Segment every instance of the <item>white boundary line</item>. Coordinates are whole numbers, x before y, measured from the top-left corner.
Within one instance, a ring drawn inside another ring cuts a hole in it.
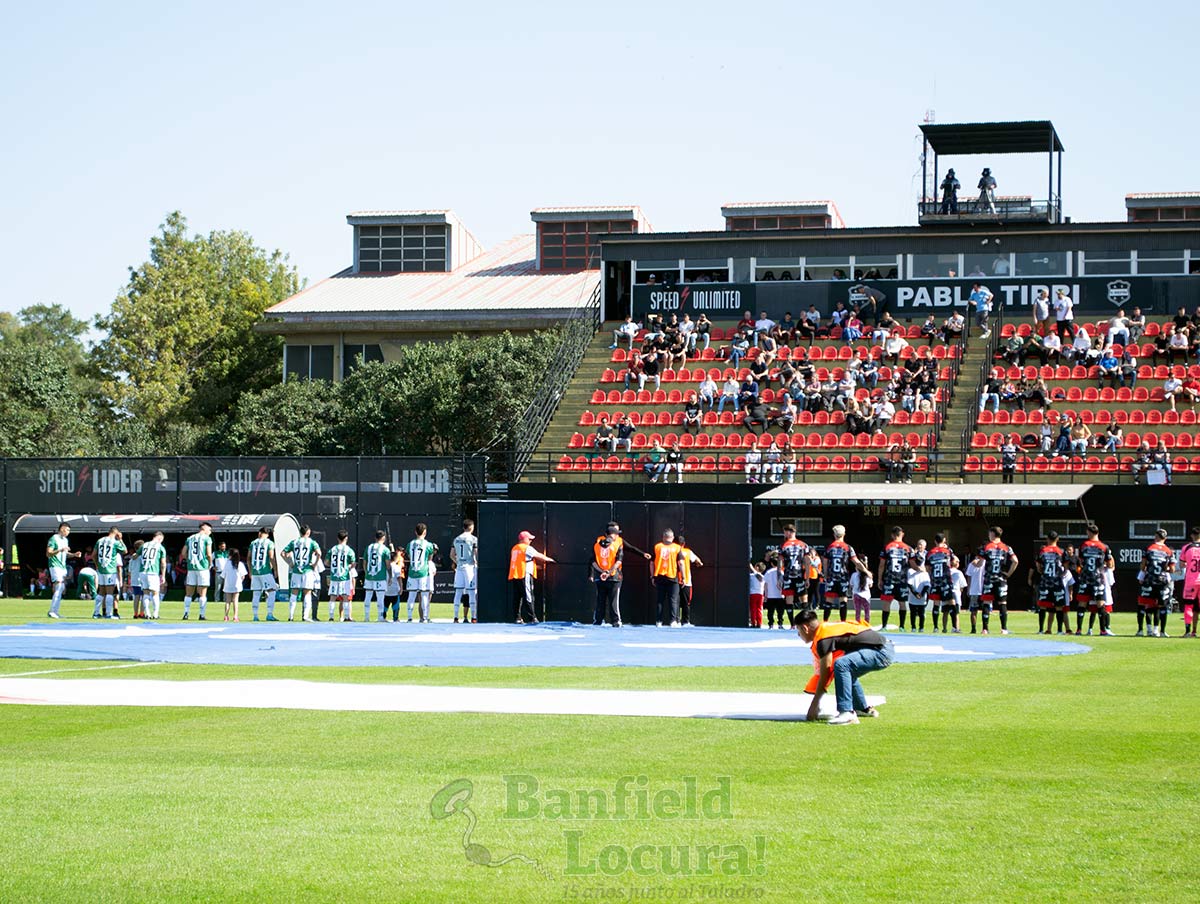
[[[72,668],[65,668],[15,673],[0,673],[0,680],[8,678],[25,677],[29,676],[73,672],[85,672],[89,671],[133,668],[151,665],[166,664],[160,661],[140,661],[137,662],[103,666]]]

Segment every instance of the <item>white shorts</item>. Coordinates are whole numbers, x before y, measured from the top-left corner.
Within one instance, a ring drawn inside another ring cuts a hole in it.
[[[414,577],[407,578],[406,586],[408,591],[428,592],[432,592],[434,588],[434,578],[432,574],[420,578]]]
[[[207,570],[200,571],[192,570],[188,570],[186,577],[185,586],[209,587],[211,579],[211,572]]]
[[[118,577],[116,573],[108,574],[98,573],[96,579],[98,587],[116,586],[118,582]]]
[[[353,588],[353,582],[349,580],[343,581],[329,581],[329,597],[342,597],[351,595]]]
[[[476,590],[476,565],[458,565],[455,574],[454,585],[454,589]]]
[[[292,589],[307,590],[307,591],[318,590],[320,585],[320,576],[315,572],[300,573],[292,572],[290,576],[290,585]]]
[[[51,583],[65,582],[67,578],[67,568],[51,567],[48,569]]]
[[[382,593],[386,591],[388,586],[388,581],[386,580],[368,580],[364,582],[364,590],[370,592],[378,592]]]
[[[156,573],[143,573],[141,576],[141,585],[144,591],[157,594],[160,590],[160,581],[161,575]]]
[[[278,589],[278,584],[274,574],[265,574],[263,575],[251,575],[251,589],[254,592],[269,591],[274,591]]]

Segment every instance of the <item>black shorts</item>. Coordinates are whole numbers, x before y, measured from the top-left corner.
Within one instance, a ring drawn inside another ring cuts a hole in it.
[[[904,601],[907,593],[908,587],[906,578],[902,576],[891,576],[885,573],[881,587],[881,592],[880,597],[882,601],[889,602],[896,600]]]
[[[1074,594],[1076,603],[1081,606],[1089,604],[1098,599],[1103,599],[1104,595],[1103,589],[1097,585],[1091,582],[1079,582],[1075,585]]]
[[[825,602],[845,600],[849,595],[848,583],[844,581],[830,581],[826,583],[825,592]]]
[[[782,592],[785,597],[790,597],[797,596],[806,598],[808,593],[808,582],[801,576],[790,577],[785,575],[781,583]]]
[[[1068,606],[1065,589],[1061,583],[1056,580],[1053,584],[1040,584],[1037,591],[1037,605],[1041,608],[1059,608]]]
[[[1170,605],[1173,590],[1172,582],[1168,581],[1163,583],[1145,583],[1140,586],[1138,604],[1144,608],[1164,608]]]
[[[930,602],[947,604],[953,602],[953,591],[949,584],[943,585],[931,585],[928,592],[928,598]]]
[[[1008,590],[1008,584],[1007,580],[998,580],[984,584],[980,599],[985,602],[1000,604],[1004,604],[1007,602]]]

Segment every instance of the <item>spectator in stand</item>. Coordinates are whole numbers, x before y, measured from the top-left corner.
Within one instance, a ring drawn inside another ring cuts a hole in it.
[[[677,483],[681,484],[683,481],[683,456],[678,441],[671,444],[665,455],[665,464],[663,480],[664,483],[669,483],[670,474],[673,472],[677,475]]]
[[[1178,357],[1186,365],[1189,354],[1189,332],[1188,327],[1177,329],[1171,336],[1166,351],[1166,364],[1173,364]]]
[[[943,332],[948,342],[963,338],[965,328],[965,319],[960,312],[954,312],[943,322]]]
[[[1107,378],[1111,387],[1116,388],[1121,375],[1121,361],[1115,356],[1113,346],[1109,345],[1104,348],[1097,363],[1098,371],[1098,386],[1102,386]]]
[[[1069,413],[1061,417],[1058,422],[1058,434],[1054,441],[1053,454],[1054,457],[1063,456],[1069,456],[1071,449],[1071,429],[1074,421]]]
[[[906,440],[900,444],[896,458],[895,478],[899,483],[911,484],[917,461],[916,449]]]
[[[848,310],[843,302],[839,300],[830,316],[831,326],[836,327],[843,327],[849,318],[851,312]]]
[[[1043,364],[1056,363],[1061,363],[1063,354],[1063,343],[1061,338],[1057,333],[1051,332],[1039,340],[1034,337],[1030,337],[1030,346],[1025,355],[1026,360],[1031,352],[1040,345],[1041,354],[1039,356]]]
[[[927,339],[927,343],[931,346],[938,342],[944,342],[945,336],[942,327],[938,325],[935,314],[930,313],[920,329],[920,334]]]
[[[704,349],[710,348],[712,323],[703,312],[698,317],[696,322],[695,331],[696,340],[693,344],[694,349],[696,342],[703,342]]]
[[[1082,324],[1078,329],[1072,344],[1072,360],[1076,365],[1089,366],[1098,361],[1102,350],[1098,338],[1093,339]]]
[[[1182,381],[1172,374],[1165,379],[1163,387],[1164,399],[1169,405],[1170,411],[1176,411],[1176,403],[1175,398],[1182,388]]]
[[[997,187],[997,183],[989,168],[984,167],[978,185],[980,192],[978,203],[978,208],[981,213],[986,209],[990,214],[996,214],[995,199],[995,191]],[[1003,273],[993,267],[997,275],[1007,275],[1007,263]]]
[[[754,336],[753,341],[754,346],[758,346],[762,336],[769,335],[776,325],[774,321],[770,319],[765,311],[761,311],[758,320],[754,322],[753,327]]]
[[[639,390],[644,388],[647,380],[652,378],[655,390],[661,389],[661,372],[664,366],[666,352],[648,351],[642,356],[643,366],[643,372],[639,378]]]
[[[1144,334],[1146,327],[1146,319],[1139,306],[1134,306],[1130,314],[1125,317],[1125,324],[1129,333],[1129,339],[1127,345],[1131,343],[1138,343]]]
[[[743,427],[754,436],[761,436],[767,430],[769,414],[766,406],[755,397],[754,401],[746,409],[742,423]]]
[[[1191,410],[1195,412],[1197,401],[1200,397],[1200,381],[1192,376],[1188,376],[1183,382],[1178,394],[1179,398],[1188,403]]]
[[[650,479],[650,483],[657,483],[660,476],[666,472],[666,451],[659,440],[655,440],[651,448],[647,451],[643,466],[643,470]]]
[[[640,325],[633,321],[632,316],[626,316],[623,322],[618,328],[613,331],[613,342],[609,349],[617,349],[622,338],[627,338],[630,350],[632,352],[635,339],[640,329]]]
[[[683,410],[684,418],[682,427],[684,433],[699,434],[703,418],[703,410],[697,393],[691,392],[688,397]]]
[[[1138,449],[1136,457],[1130,466],[1135,485],[1140,485],[1142,475],[1153,467],[1154,463],[1154,455],[1147,442],[1142,442]]]
[[[683,318],[679,325],[679,333],[684,342],[685,348],[689,353],[695,353],[696,349],[696,324],[691,320],[690,315],[685,313]]]
[[[618,416],[616,425],[617,435],[614,445],[614,451],[620,451],[623,447],[626,452],[632,452],[632,438],[635,432],[633,424],[622,414]]]
[[[672,335],[670,343],[666,352],[666,365],[671,368],[676,369],[686,365],[687,361],[687,344],[686,340],[681,332],[675,331]]]
[[[1198,306],[1190,317],[1190,327],[1193,332],[1200,328],[1200,306]],[[1200,272],[1200,270],[1195,265],[1192,270],[1193,276]]]
[[[1001,382],[994,371],[985,381],[981,389],[979,408],[982,412],[987,406],[990,399],[992,405],[992,412],[999,412],[1001,397],[1000,398]]]
[[[981,338],[986,338],[991,334],[988,326],[990,313],[992,309],[993,293],[985,286],[977,282],[973,284],[968,303],[974,315],[977,324],[981,331]]]
[[[791,346],[794,342],[797,328],[797,324],[790,311],[786,311],[782,319],[771,329],[771,334],[778,344]]]
[[[721,391],[721,395],[718,403],[717,410],[718,416],[722,413],[726,404],[729,403],[737,410],[738,395],[740,386],[735,377],[731,376],[724,383]]]
[[[719,388],[715,381],[710,374],[706,374],[698,387],[697,394],[698,400],[705,409],[711,411],[715,406]]]
[[[743,311],[741,318],[736,325],[737,332],[744,332],[753,333],[755,326],[755,321],[750,310]]]
[[[1073,423],[1070,429],[1070,448],[1072,455],[1077,454],[1082,458],[1086,457],[1087,451],[1092,435],[1090,428],[1081,418]]]
[[[756,484],[760,482],[762,470],[762,455],[756,446],[747,451],[745,456],[744,469],[747,484]]]
[[[1131,346],[1127,346],[1123,352],[1121,357],[1120,372],[1120,382],[1122,387],[1127,385],[1131,388],[1136,386],[1138,366],[1138,362],[1136,357],[1131,349]]]
[[[866,323],[878,324],[881,316],[884,312],[884,305],[887,297],[883,292],[875,288],[860,284],[852,289],[860,298],[858,310],[859,317]]]
[[[770,411],[770,424],[782,430],[790,436],[793,432],[795,422],[798,416],[798,409],[791,396],[784,394],[781,407]]]
[[[782,457],[782,469],[786,473],[787,483],[791,484],[795,482],[795,474],[798,463],[798,457],[794,448],[789,447]]]
[[[805,311],[797,325],[797,337],[806,339],[810,347],[821,330],[821,315],[814,305],[810,305],[807,311]]]
[[[1005,406],[1014,406],[1020,410],[1023,400],[1021,391],[1017,384],[1010,380],[1006,380],[1002,385],[1000,391],[1001,404]]]
[[[902,329],[897,328],[887,338],[883,347],[883,357],[892,361],[893,366],[898,365],[901,356],[906,348],[910,348],[910,344],[905,336]]]
[[[631,383],[637,382],[639,390],[644,386],[645,378],[643,356],[638,353],[632,353],[627,363],[624,379],[624,388],[627,389],[631,388]]]
[[[864,333],[864,324],[856,312],[851,312],[845,322],[842,338],[848,344],[857,341],[863,337]]]
[[[1128,345],[1130,341],[1130,331],[1128,321],[1125,315],[1124,309],[1120,309],[1109,321],[1107,340],[1109,344],[1115,344]]]
[[[749,373],[752,379],[762,387],[769,386],[769,365],[763,360],[761,355],[751,362],[748,368]]]
[[[759,334],[758,339],[760,352],[757,361],[762,363],[765,367],[769,367],[777,358],[779,345],[774,335],[770,333]]]
[[[742,359],[748,352],[750,347],[750,343],[746,332],[738,332],[724,351],[735,369],[739,367]]]
[[[1103,436],[1104,442],[1103,451],[1115,453],[1119,451],[1123,442],[1123,431],[1121,427],[1117,422],[1113,421],[1108,426]]]
[[[845,371],[840,379],[836,382],[836,391],[834,399],[835,406],[841,410],[845,410],[847,406],[847,400],[854,397],[857,387],[856,382],[848,371]]]
[[[1191,322],[1184,306],[1180,306],[1177,310],[1176,314],[1171,321],[1174,325],[1177,332],[1186,330],[1190,328]]]
[[[1052,404],[1049,391],[1044,380],[1040,377],[1023,381],[1022,400],[1019,406],[1020,410],[1025,410],[1025,401],[1037,401],[1042,410],[1048,410]]]
[[[773,445],[765,452],[763,470],[764,481],[768,479],[775,484],[780,484],[782,481],[782,456],[780,450]]]
[[[873,390],[877,387],[879,379],[879,363],[873,358],[869,357],[861,362],[860,366],[856,368],[854,373],[856,381],[862,386],[867,388]]]
[[[1034,328],[1034,333],[1040,337],[1044,337],[1050,331],[1049,327],[1051,312],[1051,304],[1047,289],[1040,289],[1032,305],[1032,312]]]
[[[1002,340],[1000,347],[1000,357],[1010,365],[1015,365],[1023,359],[1026,342],[1024,338],[1015,333],[1006,339]]]
[[[608,417],[605,413],[601,417],[597,425],[594,440],[594,447],[597,451],[604,452],[611,452],[615,451],[615,432],[608,421]]]
[[[1169,454],[1165,447],[1161,445],[1154,450],[1152,458],[1151,470],[1163,470],[1166,475],[1166,481],[1167,485],[1171,485],[1173,470]]]
[[[1014,482],[1016,465],[1019,449],[1014,440],[1014,435],[1011,434],[998,445],[1001,460],[1002,483],[1009,484]]]
[[[1171,339],[1175,332],[1175,328],[1173,323],[1167,323],[1155,338],[1153,343],[1152,362],[1156,367],[1160,356],[1165,357],[1171,342]]]
[[[1056,289],[1056,295],[1054,303],[1054,311],[1057,331],[1061,339],[1066,343],[1068,335],[1073,339],[1075,334],[1075,329],[1073,311],[1073,302],[1064,288]]]
[[[875,433],[885,432],[895,415],[896,409],[889,395],[884,392],[874,404],[873,408],[872,429]]]
[[[746,378],[742,381],[739,387],[738,400],[738,410],[746,410],[752,405],[758,402],[760,394],[760,388],[758,382],[754,380],[753,375],[748,374]]]
[[[645,333],[643,337],[643,344],[651,343],[665,335],[664,324],[661,315],[656,315],[652,314],[647,316],[645,324]]]
[[[857,435],[861,433],[870,432],[870,415],[864,412],[862,403],[853,398],[848,402],[845,419],[846,432],[852,435]]]

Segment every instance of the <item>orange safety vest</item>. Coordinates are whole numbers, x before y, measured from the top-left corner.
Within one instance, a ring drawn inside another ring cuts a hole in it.
[[[608,538],[610,543],[607,547],[601,546],[601,541],[607,538],[602,536],[597,538],[593,548],[594,552],[594,560],[598,569],[603,572],[612,572],[616,567],[618,576],[621,568],[617,558],[623,546],[623,540],[619,537]]]
[[[680,551],[682,555],[682,562],[680,568],[679,579],[679,583],[684,586],[692,586],[691,565],[692,553],[690,549],[681,546]]]
[[[661,542],[655,545],[654,577],[664,576],[675,580],[678,575],[677,561],[681,548],[678,544],[673,543],[667,544]]]
[[[814,668],[814,673],[808,681],[804,689],[805,693],[813,694],[817,691],[820,674],[820,657],[817,653],[817,643],[826,638],[859,633],[871,629],[870,622],[860,620],[841,622],[822,622],[819,626],[811,644]],[[834,649],[832,656],[834,661],[845,653]],[[833,679],[832,669],[829,678],[824,685],[827,690]]]
[[[509,576],[509,580],[523,580],[527,575],[531,578],[537,578],[537,568],[536,561],[528,557],[527,552],[530,548],[529,544],[523,543],[518,543],[511,549]]]

